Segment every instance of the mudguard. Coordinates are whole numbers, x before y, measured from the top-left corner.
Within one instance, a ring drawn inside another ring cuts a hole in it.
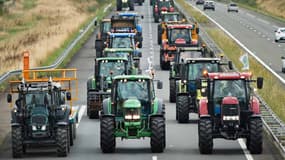
[[[61,105],[61,106],[57,108],[55,113],[57,121],[60,122],[68,122],[69,120],[69,116],[71,112],[70,106],[66,105]],[[61,109],[64,108],[66,109]]]
[[[180,80],[178,81],[176,81],[177,95],[188,95],[187,90],[187,84],[182,84],[182,81]]]
[[[205,116],[209,116],[207,102],[208,104],[208,100],[206,98],[202,98],[199,102],[199,115],[200,117]]]
[[[105,99],[103,101],[103,105],[101,113],[101,115],[105,115],[103,116],[107,115],[111,115],[112,114],[111,111],[111,107],[110,98]]]
[[[92,76],[88,78],[87,85],[87,91],[91,90],[95,90],[96,88],[96,78],[95,80],[94,76]]]
[[[159,115],[164,116],[165,112],[165,105],[164,105],[162,100],[157,98],[156,97],[153,104],[152,115]]]
[[[249,102],[251,102],[250,107],[250,108],[254,115],[255,114],[260,114],[260,110],[259,101],[256,97],[252,97],[251,101]]]

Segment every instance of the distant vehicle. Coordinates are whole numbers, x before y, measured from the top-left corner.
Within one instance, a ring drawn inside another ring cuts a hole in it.
[[[196,5],[202,5],[206,2],[203,0],[197,0],[196,3]]]
[[[214,1],[205,1],[204,5],[203,10],[212,9],[214,12],[215,10],[215,6]]]
[[[279,29],[275,30],[275,42],[279,42],[281,40],[285,40],[285,28],[277,28]]]
[[[236,3],[230,3],[228,6],[228,10],[226,11],[230,12],[233,11],[234,12],[238,12],[239,9]]]

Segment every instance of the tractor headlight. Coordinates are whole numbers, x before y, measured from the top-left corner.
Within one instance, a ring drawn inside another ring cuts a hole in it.
[[[123,3],[127,3],[129,1],[127,0],[122,0]]]
[[[125,115],[125,119],[127,120],[131,120],[132,119],[132,115]]]
[[[128,120],[136,120],[140,119],[140,115],[125,115],[125,119]]]
[[[206,91],[205,87],[204,89],[203,87],[201,90],[202,93],[205,93]]]
[[[46,125],[43,125],[41,128],[42,131],[45,131],[46,129]]]
[[[140,115],[134,115],[133,114],[132,119],[136,120],[140,119]]]
[[[239,120],[239,116],[223,116],[223,120],[226,121],[238,121]]]
[[[37,129],[37,127],[33,125],[32,128],[33,131],[36,131]]]

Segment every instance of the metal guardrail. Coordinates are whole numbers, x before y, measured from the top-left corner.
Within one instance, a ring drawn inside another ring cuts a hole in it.
[[[80,40],[94,24],[94,23],[97,19],[97,17],[95,17],[86,27],[81,30],[80,29],[80,34],[75,38],[61,54],[53,64],[48,66],[44,66],[32,68],[31,70],[35,70],[50,69],[57,68],[64,60],[69,54],[70,52]],[[7,79],[12,76],[20,74],[23,71],[21,70],[15,70],[7,72],[0,76],[0,84],[4,82]]]
[[[277,143],[284,154],[285,152],[285,125],[280,119],[272,110],[268,104],[258,95],[256,95],[260,102],[260,108],[262,116],[262,119],[264,126],[269,132],[273,138]],[[220,53],[222,53],[222,51],[216,44],[209,36],[205,31],[204,29],[200,27],[200,34],[202,38],[203,36],[203,40],[206,44],[215,54]],[[186,18],[190,20],[195,21],[193,18],[183,13]],[[180,11],[183,10],[175,1],[175,5]],[[201,25],[199,24],[198,24],[199,26]]]

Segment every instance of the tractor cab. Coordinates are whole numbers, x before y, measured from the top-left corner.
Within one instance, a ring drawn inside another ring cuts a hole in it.
[[[141,52],[137,51],[138,50],[134,50],[131,48],[106,48],[103,53],[104,57],[124,57],[128,59],[128,66],[129,74],[138,74],[136,73],[140,71],[140,64]]]
[[[111,33],[110,36],[110,40],[108,44],[108,48],[131,48],[136,49],[136,48],[141,46],[139,46],[139,42],[137,42],[135,38],[135,34],[133,33]]]
[[[168,12],[164,13],[164,11],[161,15],[161,21],[165,23],[173,23],[181,21],[181,19],[182,19],[180,14],[178,13],[180,12]]]
[[[168,25],[168,44],[171,45],[175,45],[177,47],[185,47],[193,45],[197,43],[197,42],[192,40],[191,33],[192,28],[193,30],[193,26],[191,25]]]
[[[172,1],[166,0],[158,0],[154,6],[153,7],[153,14],[155,22],[157,22],[158,23],[160,18],[161,18],[162,13],[170,12],[174,12],[175,11],[174,6]]]
[[[126,29],[125,32],[138,32],[141,36],[142,32],[142,26],[140,21],[144,18],[144,16],[140,16],[138,13],[132,12],[121,12],[123,13],[119,13],[116,15],[112,16],[111,20],[112,24],[112,29],[116,30],[117,29],[124,28]],[[115,30],[114,32],[116,32]]]

